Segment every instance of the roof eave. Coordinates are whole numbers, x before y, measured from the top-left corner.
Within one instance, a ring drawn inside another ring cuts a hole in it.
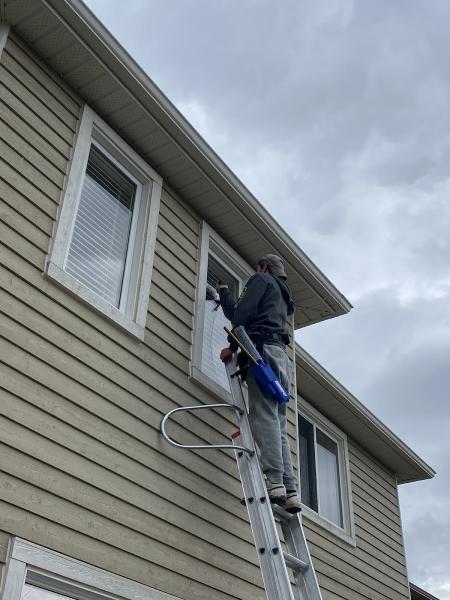
[[[140,101],[148,104],[153,116],[189,157],[223,192],[239,211],[246,216],[263,237],[270,237],[272,243],[295,272],[305,279],[315,290],[329,307],[330,311],[309,319],[308,324],[348,313],[353,306],[344,296],[306,255],[235,175],[164,94],[85,5],[77,0],[41,0],[60,19],[65,23],[90,52],[99,58],[121,84]]]
[[[409,582],[409,586],[412,593],[411,596],[412,600],[439,600],[437,597],[424,590],[411,582]]]
[[[395,475],[399,484],[432,478],[435,474],[434,470],[414,452],[347,390],[300,346],[296,343],[296,362],[298,383],[301,395],[309,402],[332,420],[346,432],[352,438],[369,451]],[[302,392],[302,374],[305,379],[307,374],[314,383],[309,383],[307,393]]]

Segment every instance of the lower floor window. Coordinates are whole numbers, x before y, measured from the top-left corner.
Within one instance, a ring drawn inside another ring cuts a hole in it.
[[[349,526],[349,517],[350,513],[347,470],[345,454],[345,437],[341,437],[335,431],[323,426],[313,418],[299,414],[299,449],[300,471],[300,486],[302,503],[327,521],[341,529],[347,530]]]
[[[56,593],[34,586],[25,583],[22,592],[21,600],[77,600],[72,597],[67,596]]]
[[[339,462],[338,455],[338,448],[337,444],[322,432],[318,429],[316,432],[316,446],[318,474],[317,472],[318,488],[320,491],[320,510],[321,514],[333,522],[342,527],[343,523],[340,484]]]
[[[13,538],[9,545],[6,567],[0,589],[0,600],[142,600],[182,600],[151,587],[139,583],[37,545],[19,538]]]

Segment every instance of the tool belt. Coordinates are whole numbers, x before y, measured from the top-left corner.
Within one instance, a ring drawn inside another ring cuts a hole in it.
[[[248,335],[254,344],[260,354],[262,355],[263,349],[264,344],[274,345],[278,345],[284,348],[290,341],[289,335],[285,333],[264,333],[260,334],[254,334]]]
[[[253,334],[249,335],[250,338],[255,345],[258,352],[263,356],[263,350],[264,344],[273,345],[277,345],[284,348],[290,341],[289,335],[284,333],[283,334],[273,333],[267,333],[265,334]],[[249,364],[249,360],[247,356],[244,352],[239,352],[237,359],[238,372],[244,382],[245,381]]]

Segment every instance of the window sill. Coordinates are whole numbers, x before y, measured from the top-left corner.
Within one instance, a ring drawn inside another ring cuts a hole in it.
[[[129,316],[123,313],[71,276],[54,263],[50,261],[47,265],[44,275],[58,284],[67,290],[73,295],[92,307],[97,311],[111,320],[128,334],[142,341],[144,339],[145,327],[132,320]]]
[[[342,540],[351,546],[356,548],[356,540],[354,532],[350,533],[342,529],[330,521],[316,513],[307,506],[302,503],[302,511],[301,513],[305,519],[310,521],[324,529],[329,533]]]
[[[232,400],[231,393],[226,391],[223,387],[215,382],[210,377],[206,375],[196,366],[192,366],[190,379],[194,382],[202,387],[206,391],[214,396],[219,400],[223,402],[227,402],[231,404]]]

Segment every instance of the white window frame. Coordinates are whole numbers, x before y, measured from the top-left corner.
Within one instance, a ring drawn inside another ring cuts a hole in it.
[[[220,263],[235,276],[239,283],[239,294],[242,290],[243,284],[255,271],[248,263],[233,250],[227,242],[221,238],[207,222],[203,221],[201,227],[199,270],[197,282],[194,327],[193,346],[191,364],[191,379],[198,383],[208,391],[213,393],[219,398],[226,401],[231,401],[231,395],[223,387],[202,371],[202,351],[205,302],[205,293],[207,282],[208,259],[210,254]],[[224,347],[227,346],[226,336],[224,332]]]
[[[162,178],[135,152],[88,106],[84,105],[82,112],[66,183],[53,237],[53,242],[46,263],[45,272],[52,279],[108,317],[131,334],[143,340],[148,307],[160,201],[162,186]],[[64,270],[65,263],[70,244],[90,150],[92,142],[129,177],[136,183],[137,189],[123,282],[123,292],[119,308],[112,305]]]
[[[353,546],[356,546],[355,528],[354,521],[350,468],[347,437],[340,429],[310,405],[304,399],[300,398],[297,403],[298,415],[303,417],[308,420],[316,427],[337,444],[338,454],[339,481],[343,523],[342,528],[306,505],[302,503],[302,513],[306,518],[326,529],[338,537],[344,540]],[[300,451],[298,455],[299,476],[301,477],[300,456]],[[314,428],[314,443],[316,449],[316,434]],[[317,455],[315,450],[316,472],[317,474]],[[300,434],[297,439],[300,440]],[[320,497],[318,501],[320,506]]]
[[[20,600],[24,584],[27,583],[80,600],[181,600],[181,599],[158,590],[58,553],[17,537],[13,537],[9,544],[7,561],[0,593],[0,600]]]

